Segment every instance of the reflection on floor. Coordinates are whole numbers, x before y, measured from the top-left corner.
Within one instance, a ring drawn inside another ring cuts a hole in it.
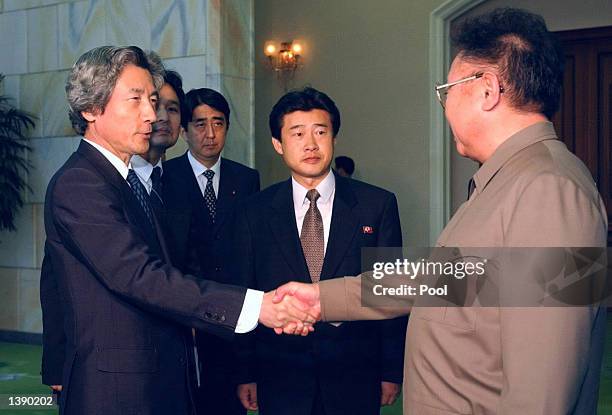
[[[26,345],[0,342],[0,394],[4,399],[8,395],[20,395],[49,394],[49,388],[40,384],[40,366],[41,346]],[[603,364],[598,415],[612,415],[612,313],[609,314],[606,347]],[[8,410],[0,406],[1,415],[47,415],[57,413],[57,410]],[[386,407],[381,411],[381,415],[401,415],[401,397],[396,404],[391,407]]]

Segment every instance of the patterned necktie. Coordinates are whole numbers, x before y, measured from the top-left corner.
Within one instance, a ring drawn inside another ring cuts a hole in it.
[[[152,227],[154,228],[154,224],[153,213],[151,206],[149,202],[149,196],[144,186],[140,181],[134,170],[130,169],[128,173],[127,180],[138,201],[147,217]]]
[[[324,259],[324,234],[322,217],[317,205],[317,201],[320,195],[316,189],[310,189],[305,197],[310,201],[310,205],[305,215],[301,231],[300,238],[302,247],[312,282],[315,283],[319,281]]]
[[[163,209],[162,187],[161,176],[161,167],[157,166],[156,168],[155,166],[151,175],[152,187],[150,195],[150,203],[158,219],[162,219]]]
[[[207,170],[202,173],[207,180],[205,188],[204,195],[205,202],[212,220],[214,223],[216,212],[216,196],[214,191],[213,182],[212,180],[215,173],[211,170]]]

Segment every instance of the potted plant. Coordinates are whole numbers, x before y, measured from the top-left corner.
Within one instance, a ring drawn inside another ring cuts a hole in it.
[[[10,98],[0,92],[0,231],[7,230],[12,231],[16,230],[14,221],[17,213],[23,205],[23,190],[30,190],[25,178],[31,166],[26,155],[31,151],[26,134],[26,130],[35,126],[33,116],[14,107]],[[0,88],[4,79],[4,75],[0,74]]]

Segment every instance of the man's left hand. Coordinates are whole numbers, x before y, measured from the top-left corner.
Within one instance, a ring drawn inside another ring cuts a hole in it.
[[[381,384],[381,406],[392,405],[395,401],[399,395],[400,391],[401,384],[394,383],[390,382],[382,381]]]

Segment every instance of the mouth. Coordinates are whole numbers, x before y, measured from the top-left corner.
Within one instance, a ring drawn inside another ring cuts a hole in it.
[[[154,134],[170,134],[170,130],[167,128],[163,127],[161,128],[156,128],[151,132]]]
[[[305,157],[302,161],[305,163],[310,164],[317,164],[321,159],[321,157],[317,156],[311,156],[306,158]]]

